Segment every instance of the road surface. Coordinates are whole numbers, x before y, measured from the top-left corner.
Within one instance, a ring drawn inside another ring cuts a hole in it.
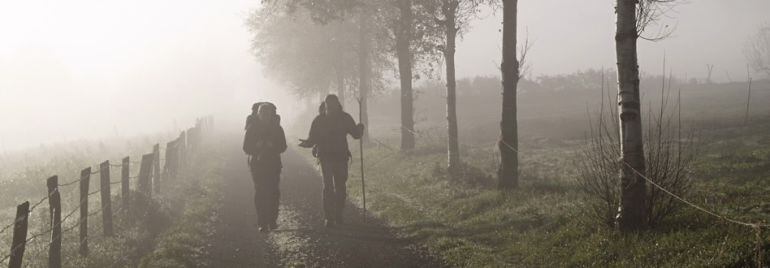
[[[322,180],[314,165],[298,154],[307,152],[292,148],[283,154],[283,169],[281,181],[281,203],[278,229],[266,234],[259,233],[256,226],[256,215],[253,201],[254,189],[244,155],[238,146],[233,145],[227,156],[227,170],[223,182],[224,202],[210,251],[212,267],[441,267],[440,263],[430,256],[418,245],[408,239],[398,237],[393,230],[370,216],[365,225],[361,216],[361,210],[349,202],[345,213],[346,225],[331,228],[323,227],[322,204]]]

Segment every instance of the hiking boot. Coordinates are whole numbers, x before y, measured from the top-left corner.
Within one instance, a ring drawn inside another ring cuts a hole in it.
[[[326,218],[324,225],[326,226],[324,227],[330,228],[334,227],[335,223],[333,220],[327,219]]]
[[[270,230],[268,226],[264,225],[263,225],[258,228],[259,232],[264,233],[270,232],[268,231]]]

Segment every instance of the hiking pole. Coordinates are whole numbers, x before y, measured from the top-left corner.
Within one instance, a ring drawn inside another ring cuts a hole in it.
[[[362,188],[363,210],[363,220],[366,224],[366,197],[365,184],[364,161],[363,144],[364,142],[363,137],[364,133],[363,128],[361,135],[359,139],[360,150],[360,157],[361,161],[360,165],[361,169],[361,184]],[[361,124],[363,119],[362,112],[362,101],[360,97],[357,99],[359,106],[359,124]]]

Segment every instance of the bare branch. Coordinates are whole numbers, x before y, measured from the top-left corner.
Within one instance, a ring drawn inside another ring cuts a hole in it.
[[[662,18],[666,18],[673,19],[668,15],[675,12],[675,7],[684,2],[681,0],[639,0],[637,7],[637,34],[641,39],[651,41],[659,41],[667,38],[671,36],[677,27],[675,24],[673,28],[668,25],[660,25],[657,33],[650,36],[644,34],[650,25],[658,25]]]
[[[527,29],[525,39],[523,43],[519,49],[520,53],[519,60],[519,68],[520,70],[519,75],[519,79],[523,78],[530,73],[532,64],[528,62],[528,54],[533,45],[533,44],[529,39],[529,33]]]
[[[754,35],[747,40],[744,49],[744,54],[748,63],[755,72],[764,72],[768,78],[770,75],[770,25],[765,25],[760,27]]]

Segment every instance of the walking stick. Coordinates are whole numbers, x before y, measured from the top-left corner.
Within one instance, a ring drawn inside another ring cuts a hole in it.
[[[365,182],[364,163],[363,142],[364,144],[363,136],[364,132],[362,128],[361,138],[359,138],[360,154],[361,164],[360,162],[361,172],[361,184],[362,188],[363,208],[363,220],[366,224],[366,215],[367,211],[366,206],[366,199]],[[359,123],[362,123],[362,101],[360,97],[357,99],[359,106]]]

